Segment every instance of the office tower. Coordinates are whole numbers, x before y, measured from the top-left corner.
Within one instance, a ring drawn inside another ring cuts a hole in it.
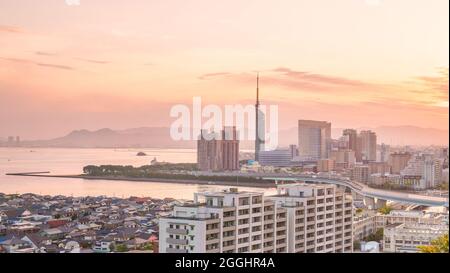
[[[441,164],[439,160],[434,158],[431,154],[421,154],[412,157],[408,162],[407,166],[400,172],[403,177],[421,177],[420,184],[415,187],[421,189],[432,188],[436,186],[442,182],[442,171]]]
[[[390,146],[384,143],[382,143],[380,147],[380,159],[377,161],[383,162],[387,162],[389,159],[390,150]]]
[[[408,162],[411,158],[411,154],[407,152],[397,152],[389,155],[389,159],[388,162],[391,167],[391,172],[394,174],[400,174],[401,171],[407,166]]]
[[[343,136],[336,140],[331,140],[331,149],[349,149],[349,137],[347,136]]]
[[[323,121],[299,120],[298,123],[298,145],[299,155],[301,160],[312,160],[325,159],[328,157],[330,141],[331,141],[331,123]]]
[[[354,129],[345,129],[343,132],[343,136],[346,136],[348,140],[348,149],[352,150],[356,152],[357,150],[357,131]]]
[[[426,154],[428,155],[424,155],[424,163],[423,178],[425,182],[425,187],[428,188],[433,188],[435,187],[442,182],[442,171],[441,162],[437,159],[436,159],[431,155]]]
[[[445,169],[443,169],[442,172],[442,177],[441,179],[442,183],[450,184],[449,183],[449,169],[447,168]]]
[[[259,109],[260,104],[259,97],[259,73],[257,76],[256,98],[255,111],[256,122],[255,127],[255,161],[259,161],[259,156],[260,152],[265,150],[264,146],[265,140],[265,116],[263,112]]]
[[[7,145],[9,147],[13,147],[14,145],[14,137],[13,136],[9,136],[8,138]]]
[[[355,165],[356,161],[355,152],[352,150],[334,150],[330,152],[330,159],[334,159],[334,165],[336,170],[343,170],[349,168],[351,168]]]
[[[355,165],[352,170],[352,179],[358,182],[360,182],[366,184],[369,182],[369,166],[365,165]]]
[[[165,253],[261,253],[348,252],[352,252],[352,224],[353,204],[351,198],[335,186],[331,185],[292,184],[279,186],[277,195],[271,196],[265,196],[261,193],[247,192],[239,192],[236,188],[220,192],[202,193],[196,193],[194,197],[194,203],[174,207],[171,217],[160,217],[160,238],[159,251]]]
[[[239,169],[239,144],[238,135],[235,127],[225,127],[220,136],[213,132],[209,134],[206,130],[202,130],[201,135],[197,143],[197,158],[198,168],[203,171],[230,171]]]
[[[276,149],[278,150],[268,151],[261,151],[259,155],[259,164],[262,166],[286,167],[288,167],[292,165],[292,151],[289,149]]]
[[[297,157],[298,157],[298,150],[297,145],[295,145],[291,144],[290,146],[289,144],[289,150],[291,155],[291,159],[293,159]]]
[[[389,164],[385,162],[375,162],[371,161],[373,162],[368,162],[369,171],[369,175],[378,173],[381,174],[390,174],[391,172]]]
[[[223,160],[222,158],[223,166],[223,170],[239,170],[239,142],[236,127],[225,127],[222,133],[222,152]]]
[[[317,171],[320,172],[330,172],[334,170],[335,168],[335,163],[333,159],[321,159],[317,161]]]
[[[369,161],[376,161],[377,142],[377,138],[375,132],[373,132],[369,130],[370,131],[361,131],[359,135],[359,137],[361,142],[361,146],[362,160]]]

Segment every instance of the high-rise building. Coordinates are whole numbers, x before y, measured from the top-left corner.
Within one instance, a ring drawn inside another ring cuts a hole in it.
[[[238,135],[235,127],[225,127],[219,136],[217,133],[209,133],[204,130],[202,130],[200,138],[197,142],[197,158],[198,168],[203,171],[234,170],[239,170],[239,144]]]
[[[361,131],[359,135],[361,148],[362,158],[363,161],[376,161],[377,147],[377,137],[375,133],[369,130],[367,131]]]
[[[376,161],[383,162],[387,162],[389,159],[390,150],[390,146],[384,143],[383,142],[380,146],[380,158]]]
[[[259,73],[257,76],[256,98],[255,111],[256,122],[255,127],[255,161],[259,161],[259,156],[260,152],[265,150],[265,114],[260,110],[259,105],[260,107],[259,92]]]
[[[426,188],[433,188],[435,187],[442,182],[442,171],[441,162],[437,159],[436,159],[431,155],[424,155],[424,164],[423,179],[425,180],[425,184]]]
[[[385,162],[376,162],[372,161],[367,164],[369,168],[369,175],[378,173],[381,174],[388,174],[392,171],[390,171],[390,165]]]
[[[441,162],[430,154],[420,154],[412,157],[408,162],[407,166],[400,172],[402,176],[407,177],[421,177],[420,183],[421,184],[415,187],[421,189],[432,188],[436,186],[442,182],[442,169]]]
[[[346,149],[348,150],[334,150],[330,152],[330,159],[334,159],[334,166],[336,170],[343,170],[348,168],[352,168],[355,164],[356,163],[355,152],[352,150]]]
[[[410,160],[412,155],[410,153],[406,152],[398,152],[394,153],[390,153],[388,162],[391,167],[391,172],[394,174],[400,174],[401,171],[408,165],[408,161]]]
[[[311,160],[326,159],[329,153],[331,141],[331,123],[324,121],[300,120],[298,122],[298,144],[299,156],[301,160]]]
[[[10,147],[16,146],[14,144],[14,138],[13,136],[10,136],[8,137],[7,146]]]
[[[369,166],[365,165],[355,165],[352,170],[352,179],[359,182],[366,184],[368,184],[369,180]]]
[[[352,150],[356,152],[357,150],[357,131],[354,129],[345,129],[343,132],[343,136],[346,136],[348,140],[348,149]]]
[[[262,166],[286,167],[292,166],[292,151],[289,149],[275,149],[277,150],[269,151],[261,151],[259,155],[259,164]]]
[[[321,159],[317,161],[317,171],[320,172],[330,172],[334,170],[335,168],[335,163],[333,159]]]
[[[196,193],[194,197],[194,203],[181,206],[175,206],[170,217],[161,217],[159,223],[160,229],[159,252],[164,253],[272,253],[339,252],[352,252],[352,223],[353,207],[351,197],[333,185],[292,184],[279,186],[277,195],[271,196],[265,196],[261,193],[249,192],[239,192],[236,188],[220,192],[202,193]]]
[[[291,144],[290,146],[289,144],[289,150],[291,154],[291,158],[293,159],[297,157],[298,157],[298,150],[297,145],[295,145]]]

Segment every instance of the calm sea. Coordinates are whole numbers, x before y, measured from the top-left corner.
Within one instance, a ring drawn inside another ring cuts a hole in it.
[[[45,178],[10,176],[6,176],[5,173],[24,172],[39,172],[49,171],[53,174],[80,174],[83,167],[90,164],[95,165],[107,164],[140,166],[149,164],[155,156],[157,160],[175,163],[196,161],[196,151],[187,149],[76,149],[54,148],[0,148],[0,192],[7,193],[30,193],[56,195],[91,196],[103,195],[120,197],[139,196],[147,196],[157,198],[170,197],[180,199],[193,199],[193,192],[219,190],[227,188],[223,186],[201,185],[188,185],[148,182],[93,180],[54,178]],[[247,188],[241,186],[239,190],[246,190],[260,192],[274,193],[275,189]],[[148,156],[135,156],[140,151],[145,152]]]

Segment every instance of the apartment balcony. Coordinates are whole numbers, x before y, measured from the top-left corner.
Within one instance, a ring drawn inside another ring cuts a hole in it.
[[[236,228],[236,226],[226,226],[228,227],[223,227],[223,232],[235,230]]]
[[[236,218],[236,216],[227,216],[229,217],[224,217],[223,220],[223,222],[232,221],[234,221]]]
[[[272,246],[267,246],[263,247],[263,251],[269,251],[274,249],[274,248],[273,244]]]
[[[169,244],[186,245],[188,245],[188,240],[186,239],[179,239],[171,238],[167,238],[166,241]]]
[[[274,228],[273,227],[271,228],[264,228],[263,231],[265,233],[273,233],[274,232]]]
[[[167,227],[166,232],[170,234],[182,235],[186,235],[188,234],[188,230],[186,229],[180,229],[168,228]]]
[[[247,209],[251,210],[250,209],[250,206],[251,208],[250,204],[246,204],[244,205],[238,205],[238,210]]]
[[[238,229],[245,228],[250,228],[250,222],[244,223],[239,223],[238,221],[237,226],[240,228]]]
[[[220,243],[220,239],[218,238],[212,238],[214,239],[210,239],[206,240],[206,244],[209,244]]]
[[[263,211],[264,215],[267,215],[274,214],[274,210],[273,209],[271,210],[265,210]]]
[[[167,248],[166,248],[166,253],[175,253],[179,254],[188,253],[188,250],[184,249]]]
[[[233,244],[234,245],[223,246],[222,251],[224,252],[232,250],[234,250],[236,246]]]

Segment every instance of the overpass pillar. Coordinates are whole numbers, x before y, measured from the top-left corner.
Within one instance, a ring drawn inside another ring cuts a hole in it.
[[[386,200],[376,198],[375,201],[375,208],[373,209],[378,209],[383,207],[386,206],[387,202]]]
[[[363,200],[364,200],[364,205],[370,209],[376,209],[375,206],[375,200],[374,198],[365,196]]]

